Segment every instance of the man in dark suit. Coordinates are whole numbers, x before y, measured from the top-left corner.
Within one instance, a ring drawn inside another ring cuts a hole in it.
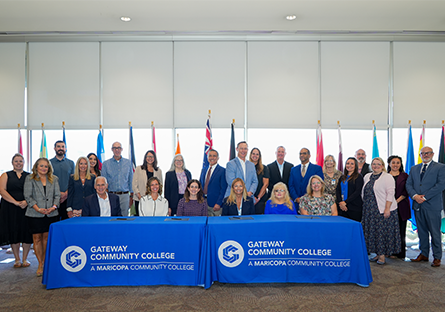
[[[204,195],[207,199],[208,211],[208,216],[220,216],[222,211],[221,212],[221,207],[227,187],[227,184],[225,174],[225,168],[222,167],[217,163],[219,159],[219,154],[215,149],[210,149],[208,153],[208,158],[209,166],[202,169],[200,177],[200,182],[203,189]]]
[[[85,198],[83,207],[82,212],[82,216],[122,216],[119,200],[119,196],[111,193],[106,192],[108,185],[107,180],[104,176],[100,176],[95,179],[95,188],[97,193],[89,196]]]
[[[422,158],[422,163],[411,168],[409,176],[407,180],[406,187],[409,195],[413,200],[413,208],[417,222],[421,253],[414,259],[410,260],[414,262],[428,261],[430,245],[428,240],[431,234],[431,242],[434,260],[430,266],[439,267],[441,263],[442,253],[441,230],[442,193],[445,188],[445,165],[432,161],[434,153],[430,147],[426,146],[421,149],[420,157]]]
[[[368,173],[372,172],[370,165],[367,163],[366,162],[366,152],[362,149],[360,149],[356,151],[355,156],[358,162],[358,168],[359,172],[363,177]]]
[[[321,167],[317,165],[312,164],[309,162],[310,156],[310,151],[306,148],[302,148],[300,151],[300,158],[301,164],[292,168],[290,175],[289,182],[289,190],[292,200],[294,200],[297,211],[299,210],[300,197],[306,194],[307,188],[308,183],[311,176],[317,175],[323,179],[323,172]]]
[[[288,184],[291,170],[294,165],[284,160],[286,154],[286,150],[283,146],[279,146],[276,151],[276,161],[268,165],[270,178],[269,179],[269,183],[268,187],[270,195],[275,184],[279,182],[283,182],[289,189],[289,185]]]

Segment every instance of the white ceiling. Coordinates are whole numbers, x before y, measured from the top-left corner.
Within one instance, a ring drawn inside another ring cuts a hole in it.
[[[291,1],[271,0],[260,1],[250,0],[209,0],[203,1],[169,0],[112,1],[102,0],[85,1],[81,0],[24,1],[20,0],[8,1],[0,0],[0,36],[45,32],[103,33],[112,32],[127,34],[152,32],[161,34],[178,33],[214,33],[219,32],[230,33],[283,32],[287,33],[374,32],[445,32],[445,0],[435,1],[415,1],[395,0],[391,1],[365,0],[340,1],[334,0]],[[121,16],[130,16],[133,21],[126,23],[119,21]],[[293,21],[286,21],[285,16],[290,14],[296,15],[297,19]]]

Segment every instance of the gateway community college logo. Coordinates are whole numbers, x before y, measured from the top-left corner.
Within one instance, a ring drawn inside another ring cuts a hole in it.
[[[60,260],[62,265],[67,271],[72,272],[77,272],[81,270],[82,270],[86,263],[87,258],[85,253],[83,249],[77,246],[69,246],[62,252]]]
[[[232,240],[228,240],[230,241],[226,241],[221,244],[218,250],[218,257],[220,261],[224,266],[229,267],[235,267],[239,265],[243,260],[244,258],[244,250],[242,246],[237,242]]]

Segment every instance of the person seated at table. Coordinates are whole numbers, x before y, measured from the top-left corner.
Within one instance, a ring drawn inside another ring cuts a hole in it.
[[[265,210],[264,214],[297,214],[295,206],[292,200],[291,202],[289,193],[285,184],[281,182],[274,185],[271,195],[271,197],[266,203]]]
[[[207,202],[203,195],[203,191],[202,191],[200,182],[195,179],[191,179],[187,184],[186,190],[185,190],[183,198],[179,200],[177,210],[177,216],[207,216]]]
[[[97,194],[93,194],[85,198],[82,211],[82,216],[98,216],[102,217],[117,216],[122,216],[119,199],[117,195],[107,192],[108,185],[106,177],[100,176],[95,179],[95,188]]]
[[[167,199],[161,196],[162,194],[162,184],[159,178],[155,177],[151,177],[147,182],[146,195],[141,197],[139,204],[139,216],[169,216],[169,204]]]
[[[84,157],[79,157],[75,167],[74,174],[69,177],[68,189],[67,210],[71,207],[72,211],[68,211],[68,217],[80,217],[82,213],[83,203],[85,198],[95,193],[94,183],[96,176],[91,174],[89,164],[88,158]]]
[[[323,179],[317,175],[313,175],[310,179],[307,188],[307,194],[301,197],[300,204],[300,214],[305,215],[323,215],[330,216],[328,215],[337,216],[338,214],[336,205],[333,196],[329,194],[325,193],[325,187]]]
[[[247,193],[244,182],[241,178],[236,178],[232,183],[230,192],[229,196],[224,199],[222,209],[222,216],[251,215],[255,215],[255,210],[253,200],[249,197],[247,197]]]

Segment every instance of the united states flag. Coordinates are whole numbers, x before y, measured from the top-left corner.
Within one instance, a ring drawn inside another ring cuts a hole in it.
[[[213,148],[213,142],[211,129],[210,124],[210,114],[209,116],[206,123],[206,135],[204,152],[203,163],[203,169],[208,167],[209,165],[208,158],[207,158],[209,150]]]

